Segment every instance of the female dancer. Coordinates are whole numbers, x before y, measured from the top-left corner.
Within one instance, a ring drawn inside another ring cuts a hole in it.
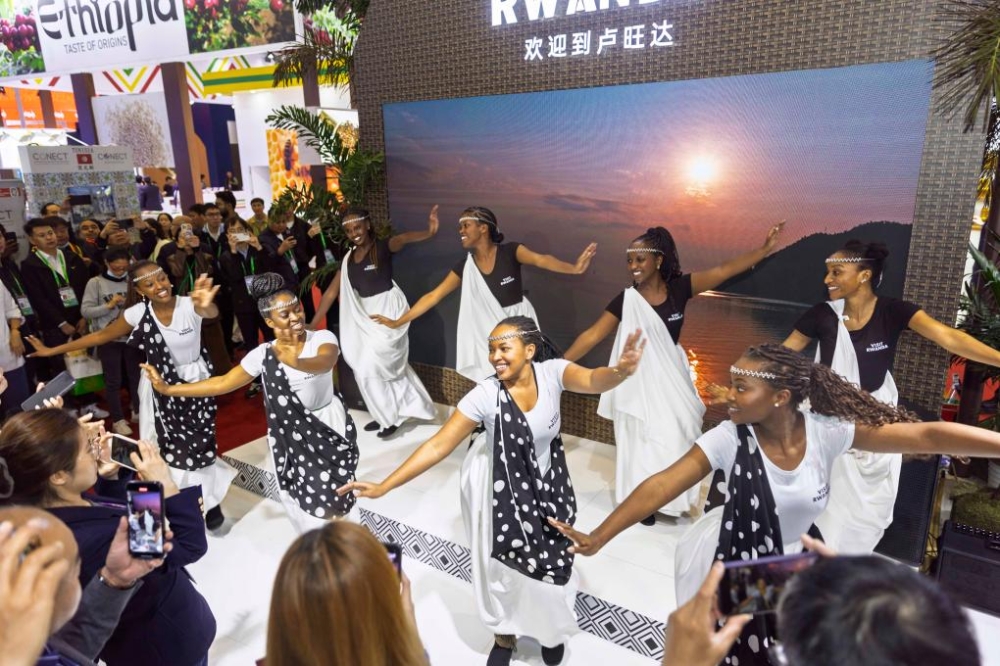
[[[409,481],[447,457],[482,421],[487,430],[475,439],[463,466],[461,478],[463,516],[472,550],[474,592],[482,621],[496,634],[496,643],[490,654],[487,666],[505,666],[510,662],[517,635],[531,635],[539,640],[546,665],[561,663],[565,641],[576,628],[574,609],[577,585],[572,576],[572,556],[566,552],[570,543],[547,524],[544,517],[554,515],[567,524],[575,522],[576,504],[560,436],[560,397],[563,390],[594,394],[610,390],[634,374],[643,353],[639,330],[629,337],[617,366],[590,370],[554,356],[554,351],[530,317],[518,316],[502,320],[489,334],[489,360],[496,373],[469,392],[443,427],[381,483],[352,482],[337,491],[376,498]]]
[[[693,447],[676,463],[646,480],[590,534],[584,534],[557,520],[551,522],[574,542],[573,553],[593,555],[614,536],[695,485],[714,470],[723,470],[727,480],[725,504],[710,509],[681,537],[676,556],[677,603],[683,604],[696,593],[714,559],[732,561],[753,559],[767,555],[800,552],[800,536],[810,530],[828,502],[833,462],[850,448],[881,453],[935,453],[1000,457],[1000,435],[980,428],[941,422],[919,423],[914,415],[879,401],[830,370],[781,345],[767,344],[750,348],[731,368],[731,386],[727,395],[730,419],[698,438]],[[750,622],[736,647],[739,665],[767,664],[764,638],[773,638],[772,629]],[[808,398],[810,409],[799,409]]]
[[[464,376],[478,382],[494,373],[487,361],[488,355],[485,341],[495,322],[508,316],[525,315],[538,322],[533,306],[524,296],[520,265],[527,264],[556,273],[583,274],[596,253],[597,243],[591,243],[582,253],[575,264],[564,262],[550,255],[537,254],[518,242],[505,243],[494,214],[484,207],[471,207],[462,212],[459,222],[459,231],[462,247],[469,252],[467,257],[458,263],[437,287],[420,298],[407,313],[396,319],[374,314],[372,319],[391,328],[398,328],[421,316],[458,287],[462,286],[456,346],[456,370]]]
[[[174,382],[193,382],[212,376],[211,364],[201,343],[202,319],[218,317],[218,310],[213,301],[218,289],[206,275],[200,275],[189,296],[174,296],[171,282],[161,267],[151,261],[139,261],[128,269],[129,288],[124,311],[121,316],[102,330],[54,347],[47,347],[36,338],[29,337],[36,350],[34,355],[46,357],[102,345],[128,335],[127,344],[144,352],[148,361]],[[174,399],[154,394],[149,380],[143,376],[139,384],[139,416],[140,438],[158,444],[178,486],[184,488],[201,484],[206,510],[206,523],[210,529],[217,529],[224,520],[220,505],[237,471],[218,457],[215,429],[215,400]]]
[[[330,331],[306,331],[305,316],[298,299],[277,273],[268,273],[251,278],[250,293],[257,301],[260,312],[277,339],[254,348],[226,375],[192,383],[168,384],[152,364],[143,366],[155,390],[166,396],[199,397],[217,396],[237,390],[259,377],[263,386],[268,425],[268,439],[282,503],[300,533],[324,525],[329,518],[346,515],[356,502],[354,496],[339,496],[334,489],[353,480],[359,457],[354,423],[334,389],[333,374],[339,352],[337,337]]]
[[[908,328],[956,355],[989,365],[1000,366],[1000,353],[973,338],[934,319],[914,303],[876,295],[875,290],[880,282],[888,252],[883,244],[852,240],[826,260],[827,271],[825,281],[831,300],[814,306],[799,319],[784,345],[800,352],[815,339],[820,340],[815,359],[887,404],[897,405],[898,393],[891,371],[899,335]],[[837,459],[832,472],[831,496],[826,512],[816,521],[827,543],[838,552],[849,554],[867,554],[873,551],[892,520],[902,461],[901,455],[852,452]]]
[[[651,228],[634,240],[626,252],[627,262],[634,284],[611,301],[597,321],[576,339],[563,357],[576,362],[617,328],[611,359],[619,355],[629,331],[641,328],[648,337],[645,363],[637,372],[636,379],[602,395],[598,409],[598,415],[614,421],[617,459],[615,496],[618,503],[622,502],[642,481],[672,464],[686,452],[688,444],[701,434],[705,408],[692,381],[687,357],[679,342],[687,300],[755,266],[771,253],[784,223],[771,227],[762,247],[708,270],[683,275],[673,237],[664,227]],[[692,488],[658,511],[675,517],[687,511],[698,501],[698,488]],[[654,514],[642,520],[643,525],[655,524]]]
[[[402,317],[408,309],[406,297],[393,280],[392,256],[408,244],[428,240],[437,234],[439,224],[436,206],[431,210],[427,232],[405,232],[382,240],[375,239],[368,210],[352,209],[345,213],[343,220],[344,231],[355,247],[343,258],[341,267],[324,293],[310,327],[315,329],[336,299],[340,298],[340,331],[345,359],[352,368],[364,401],[375,420],[365,426],[366,431],[380,430],[377,437],[386,438],[392,435],[406,418],[433,419],[435,412],[431,399],[419,378],[407,363],[409,347],[407,333],[408,325],[391,328],[381,326],[372,321],[372,313],[380,313],[389,318]]]

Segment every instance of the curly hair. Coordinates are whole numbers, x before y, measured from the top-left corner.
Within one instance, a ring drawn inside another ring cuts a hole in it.
[[[505,318],[499,322],[495,328],[502,326],[512,326],[519,332],[519,338],[524,345],[533,344],[537,348],[533,360],[539,362],[562,357],[562,351],[545,335],[541,331],[537,323],[528,316],[519,315]]]
[[[777,375],[777,379],[763,379],[777,390],[788,390],[791,394],[791,405],[796,407],[808,398],[812,412],[871,427],[877,427],[893,423],[922,421],[919,417],[906,409],[881,402],[857,386],[848,382],[828,367],[814,363],[800,353],[778,344],[765,344],[748,348],[742,357],[762,364],[762,371]]]
[[[493,212],[485,207],[474,206],[466,209],[462,212],[460,217],[468,217],[475,218],[478,223],[489,226],[490,240],[495,244],[499,244],[503,242],[505,237],[499,230],[497,218]]]
[[[295,293],[286,285],[283,277],[276,273],[270,272],[253,276],[248,286],[249,296],[257,302],[257,306],[262,316],[266,318],[275,298],[281,294],[287,294],[296,298]]]
[[[668,230],[661,226],[657,227],[648,228],[646,232],[633,240],[632,243],[641,243],[657,251],[664,259],[660,266],[659,271],[665,283],[682,275],[678,254],[675,242]]]

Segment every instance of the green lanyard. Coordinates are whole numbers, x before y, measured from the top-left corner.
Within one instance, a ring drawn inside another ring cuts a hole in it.
[[[188,285],[187,291],[184,293],[189,293],[193,290],[195,282],[193,266],[189,263],[186,263],[186,272],[187,274],[181,286],[181,291],[184,291],[184,286]]]
[[[327,244],[325,238],[325,233],[321,230],[320,234],[319,235],[321,243],[321,245],[324,250],[327,248]]]
[[[256,275],[255,260],[253,256],[248,253],[247,258],[249,259],[250,267],[250,271],[249,275]],[[242,260],[242,254],[241,256],[241,268],[243,272],[245,277],[248,276],[244,262]]]
[[[11,270],[8,273],[15,284],[17,288],[17,293],[14,294],[15,297],[21,297],[25,295],[25,291],[22,284],[15,274]]]
[[[61,288],[69,285],[66,268],[65,259],[61,251],[57,249],[57,253],[60,263],[60,272],[56,271],[49,262],[43,253],[36,251],[36,255],[40,255],[40,258],[50,270],[53,274],[58,288]]]

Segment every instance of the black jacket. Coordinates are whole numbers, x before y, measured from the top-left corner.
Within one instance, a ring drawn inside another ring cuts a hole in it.
[[[30,301],[38,316],[39,326],[42,331],[57,329],[60,323],[65,322],[75,326],[81,318],[80,306],[90,274],[89,270],[81,259],[72,252],[67,251],[62,253],[65,260],[69,284],[76,296],[77,306],[64,306],[59,291],[62,281],[58,280],[48,265],[33,252],[21,263],[21,274],[24,286]]]

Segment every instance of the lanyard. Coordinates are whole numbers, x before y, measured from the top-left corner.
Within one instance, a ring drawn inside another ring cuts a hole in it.
[[[241,268],[243,272],[245,277],[249,275],[256,275],[255,261],[254,257],[248,253],[247,257],[245,258],[241,255]],[[249,260],[250,268],[250,272],[249,274],[246,272],[245,259]]]
[[[194,270],[192,264],[186,262],[185,269],[186,267],[186,277],[181,286],[181,291],[184,291],[184,285],[187,285],[187,291],[183,293],[190,293],[194,286],[195,282],[194,274]]]
[[[57,250],[57,254],[60,264],[58,273],[53,267],[45,253],[43,252],[36,251],[36,255],[40,257],[43,262],[50,270],[52,272],[58,287],[64,287],[69,285],[66,269],[65,259],[61,250]]]
[[[13,271],[8,271],[8,275],[13,281],[17,289],[14,295],[16,297],[24,296],[25,292],[22,284]]]

